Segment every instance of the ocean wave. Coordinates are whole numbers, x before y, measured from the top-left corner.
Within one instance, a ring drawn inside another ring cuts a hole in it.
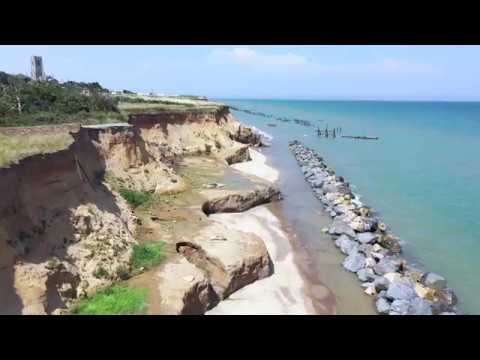
[[[266,140],[270,142],[275,138],[272,135],[253,126],[251,126],[251,129],[256,133],[263,137]]]

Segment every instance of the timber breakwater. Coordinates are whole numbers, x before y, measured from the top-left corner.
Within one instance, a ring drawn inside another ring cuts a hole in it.
[[[348,182],[342,177],[336,175],[333,169],[329,168],[319,154],[295,140],[289,143],[289,148],[295,157],[306,180],[310,185],[316,198],[322,203],[326,211],[333,219],[331,226],[322,230],[331,235],[337,247],[347,256],[342,264],[346,270],[356,274],[367,294],[374,297],[378,313],[393,315],[449,315],[457,314],[457,299],[452,289],[448,288],[446,280],[440,275],[430,272],[425,272],[409,264],[401,254],[402,250],[399,239],[393,235],[386,224],[382,223],[369,207],[363,205],[351,190]]]
[[[292,122],[298,125],[308,127],[312,127],[313,125],[310,121],[302,119],[297,118],[277,117],[271,114],[268,114],[261,112],[246,109],[242,109],[237,107],[229,106],[230,109],[233,110],[246,113],[252,115],[254,115],[267,118],[271,118],[278,121],[285,122]],[[323,120],[318,120],[321,121]]]

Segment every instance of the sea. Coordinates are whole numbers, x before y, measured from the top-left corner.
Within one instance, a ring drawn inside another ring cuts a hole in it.
[[[232,111],[236,118],[270,135],[271,146],[268,150],[273,162],[288,178],[283,178],[283,183],[304,180],[288,149],[288,141],[296,139],[319,152],[329,166],[346,179],[364,204],[372,207],[378,215],[401,240],[405,257],[412,263],[426,270],[436,272],[445,277],[459,299],[458,309],[467,314],[480,314],[480,102],[346,101],[274,100],[246,100],[218,99],[222,102],[237,108],[272,115],[268,117],[237,111]],[[336,129],[336,137],[317,137],[317,130]],[[377,140],[362,140],[347,138],[341,136],[356,136],[377,137]],[[305,186],[296,194],[290,190],[289,196],[307,196]],[[299,119],[309,121],[312,126],[305,126],[292,120]],[[291,121],[281,121],[276,118],[283,118]],[[308,194],[310,202],[314,194]]]

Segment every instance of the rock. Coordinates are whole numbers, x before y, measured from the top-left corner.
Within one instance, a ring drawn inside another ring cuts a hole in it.
[[[390,308],[389,315],[407,315],[409,310],[410,304],[411,303],[407,300],[394,300],[391,305]]]
[[[375,243],[372,247],[372,251],[375,252],[381,252],[385,250],[382,246],[377,243]]]
[[[410,303],[408,311],[408,315],[432,315],[432,311],[431,302],[421,298],[417,297],[410,301]]]
[[[324,180],[321,178],[316,178],[316,179],[310,182],[311,186],[314,188],[321,188],[323,184]]]
[[[337,245],[344,254],[349,255],[353,252],[358,252],[358,245],[355,241],[351,240],[346,235],[342,235],[335,241],[335,245]]]
[[[250,144],[254,146],[262,146],[261,135],[257,133],[252,129],[251,128],[240,125],[237,131],[232,134],[234,139],[235,140],[241,143],[246,144]]]
[[[321,232],[324,233],[328,233],[329,231],[329,229],[325,227],[321,229]]]
[[[329,213],[331,217],[334,217],[338,214],[334,211],[332,211]]]
[[[222,188],[226,186],[225,184],[221,183],[211,183],[207,184],[203,184],[202,187],[204,188],[211,189],[218,188]]]
[[[384,277],[391,283],[399,281],[402,277],[401,274],[394,272],[388,272],[390,273],[386,273],[382,276]]]
[[[387,290],[390,284],[390,282],[387,278],[383,277],[378,277],[374,280],[373,285],[374,285],[376,290],[379,291],[383,290]]]
[[[230,192],[226,195],[221,197],[206,201],[202,207],[203,212],[208,215],[210,214],[224,212],[240,212],[245,211],[255,206],[267,203],[281,198],[280,191],[276,188],[272,186],[257,186],[257,189],[235,192]]]
[[[345,269],[352,272],[357,272],[365,266],[365,256],[358,252],[353,252],[344,260],[342,264]]]
[[[378,313],[381,314],[388,314],[390,310],[391,306],[390,304],[385,298],[381,297],[377,299],[376,304],[376,308]]]
[[[224,158],[226,162],[230,165],[241,162],[243,162],[251,160],[250,154],[249,151],[249,146],[247,145],[243,145],[239,146],[232,146],[227,149],[224,150]]]
[[[361,244],[358,248],[358,250],[367,256],[369,256],[371,254],[372,246],[369,244]]]
[[[378,291],[377,297],[380,298],[386,298],[386,292],[387,291],[383,290],[379,292]]]
[[[387,225],[384,223],[379,223],[378,226],[378,230],[381,232],[386,232],[387,230]]]
[[[366,294],[372,296],[377,294],[377,292],[374,286],[370,283],[370,284],[364,291]]]
[[[360,243],[365,244],[370,244],[375,242],[378,236],[370,232],[363,232],[365,233],[361,233],[357,234],[357,239]]]
[[[375,231],[377,223],[376,219],[358,216],[359,217],[354,218],[349,224],[349,226],[353,229],[358,232],[364,232]]]
[[[176,246],[177,252],[182,255],[190,262],[207,274],[214,291],[220,299],[224,299],[237,290],[253,282],[269,276],[273,273],[273,264],[263,241],[257,234],[235,230],[218,223],[214,223],[202,229],[188,241],[178,242]],[[213,240],[219,236],[226,236],[228,240],[224,241]]]
[[[446,287],[447,283],[445,279],[441,276],[435,273],[431,272],[424,274],[423,282],[426,286],[432,288],[436,290],[441,290]]]
[[[374,274],[372,270],[371,269],[363,268],[357,272],[357,275],[360,281],[365,282],[367,282],[374,281],[378,276]]]
[[[385,255],[379,252],[373,252],[373,250],[370,254],[373,258],[379,261],[385,257]]]
[[[382,275],[386,273],[392,272],[396,272],[400,267],[401,263],[402,262],[396,259],[392,259],[391,257],[386,257],[382,259],[374,266],[374,270],[378,275]]]
[[[167,263],[158,274],[159,282],[159,287],[162,299],[163,310],[162,313],[174,315],[183,314],[202,314],[207,310],[217,304],[220,300],[203,272],[184,258],[180,258],[177,262]],[[193,281],[189,280],[193,277]]]
[[[396,254],[401,253],[401,246],[398,239],[392,235],[390,234],[384,234],[378,238],[378,242],[384,247],[392,252]]]
[[[416,283],[414,287],[416,293],[420,298],[429,300],[433,300],[434,298],[435,292],[433,289],[425,287],[418,283]]]
[[[406,278],[403,278],[398,281],[391,283],[388,288],[386,296],[390,299],[395,300],[409,300],[414,298],[417,296],[414,289],[414,286],[410,280]]]
[[[371,257],[367,257],[365,262],[365,266],[369,268],[373,268],[377,263],[375,259]]]
[[[340,235],[344,234],[347,235],[352,238],[355,238],[355,233],[352,228],[347,225],[347,224],[340,220],[335,219],[330,228],[329,229],[329,233],[332,235]]]
[[[457,297],[452,289],[448,288],[446,288],[436,292],[436,294],[439,300],[440,301],[444,303],[449,307],[455,306],[456,305],[458,301]]]

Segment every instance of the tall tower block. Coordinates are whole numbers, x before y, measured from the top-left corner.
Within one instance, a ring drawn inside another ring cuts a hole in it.
[[[38,56],[32,56],[31,59],[31,76],[33,80],[38,81],[42,81],[46,80],[45,72],[44,71],[42,57]]]

